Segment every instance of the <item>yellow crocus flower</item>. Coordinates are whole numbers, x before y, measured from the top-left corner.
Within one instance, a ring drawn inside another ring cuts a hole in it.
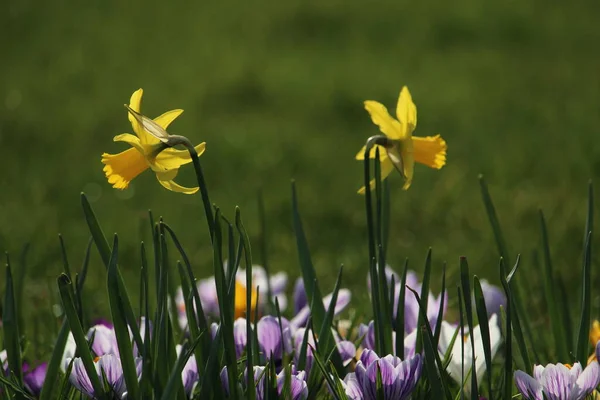
[[[109,183],[118,189],[126,189],[133,179],[148,168],[152,169],[161,185],[172,191],[188,194],[192,194],[198,191],[198,187],[189,188],[181,186],[173,181],[177,174],[180,166],[192,162],[188,150],[179,150],[169,147],[157,136],[156,132],[150,133],[146,127],[142,124],[141,105],[143,90],[139,89],[132,94],[129,105],[128,118],[136,135],[127,133],[118,135],[112,139],[116,142],[126,142],[132,147],[118,154],[103,153],[101,162],[105,165],[103,169]],[[152,121],[166,134],[166,128],[184,111],[180,109],[168,111]],[[205,147],[204,142],[194,147],[199,155],[203,154]]]
[[[417,125],[417,111],[407,87],[404,85],[400,93],[396,110],[396,119],[391,116],[385,106],[378,102],[370,100],[364,102],[365,108],[369,113],[374,124],[378,126],[381,132],[385,134],[385,138],[381,136],[384,140],[375,140],[375,145],[370,149],[369,158],[375,158],[376,149],[379,148],[381,168],[381,180],[385,179],[395,168],[401,173],[404,179],[403,189],[409,189],[413,176],[414,163],[418,162],[431,168],[440,169],[445,165],[447,145],[440,135],[424,137],[417,137],[411,136]],[[356,160],[364,160],[366,145],[356,155]],[[364,186],[359,190],[359,194],[364,194],[366,190]],[[375,186],[374,178],[370,183],[371,191]]]

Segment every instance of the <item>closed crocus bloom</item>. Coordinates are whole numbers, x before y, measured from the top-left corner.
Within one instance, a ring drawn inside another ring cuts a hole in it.
[[[473,364],[472,340],[475,350],[475,365],[477,380],[480,383],[485,374],[486,367],[484,347],[480,325],[474,326],[474,334],[465,334],[462,341],[460,339],[460,330],[451,350],[451,355],[450,362],[447,369],[448,373],[456,382],[460,384],[470,371]],[[488,321],[491,356],[493,359],[499,348],[502,341],[500,329],[497,320],[497,315],[493,314]],[[439,344],[439,352],[442,357],[446,352],[458,328],[444,321],[442,321],[441,332]],[[470,386],[466,385],[465,390],[470,390]]]
[[[347,388],[350,382],[346,382],[347,387],[346,392],[350,392],[351,398],[359,398],[371,400],[377,400],[377,387],[378,373],[380,373],[384,396],[385,400],[401,400],[408,399],[416,386],[420,377],[422,364],[421,356],[417,354],[402,361],[400,358],[390,355],[380,358],[373,350],[364,350],[356,366],[355,372],[358,385],[351,383],[351,388]],[[362,391],[362,397],[357,397],[356,390]]]
[[[260,351],[265,359],[281,360],[285,354],[290,354],[292,351],[292,333],[289,321],[284,318],[281,318],[281,326],[278,318],[273,316],[265,316],[259,320],[256,327],[257,331],[257,337]]]
[[[99,356],[107,354],[114,354],[118,356],[119,352],[115,333],[113,328],[110,328],[102,323],[94,326],[88,330],[87,337],[88,340],[94,339],[93,340],[91,347],[95,355]]]
[[[23,381],[25,386],[30,393],[35,396],[39,396],[45,380],[47,369],[48,364],[45,362],[40,364],[36,367],[29,371],[29,366],[23,365]]]
[[[385,106],[378,102],[369,100],[364,103],[366,109],[369,113],[373,122],[385,136],[375,136],[369,139],[368,145],[372,148],[369,153],[369,158],[375,158],[377,148],[379,149],[381,168],[381,179],[385,179],[394,169],[398,170],[403,177],[405,190],[410,187],[413,177],[414,162],[423,164],[431,168],[440,169],[445,165],[447,145],[440,135],[424,137],[417,137],[411,136],[417,125],[417,110],[408,89],[405,85],[401,90],[396,109],[396,119],[391,116]],[[368,146],[364,146],[356,156],[356,160],[363,160]],[[372,190],[375,186],[375,181],[371,180],[370,185]],[[362,195],[365,191],[364,187],[359,190]]]
[[[294,306],[296,313],[290,322],[295,329],[305,326],[310,315],[310,309],[303,281],[300,277],[295,284],[293,297],[295,302],[300,304],[294,304]],[[351,298],[351,292],[347,289],[339,289],[334,311],[334,315],[338,315],[340,313],[349,305]],[[328,309],[333,298],[333,292],[323,297],[323,303],[326,310]],[[302,304],[302,308],[298,306]]]
[[[121,399],[126,396],[127,390],[120,360],[115,354],[108,354],[95,358],[94,365],[97,373],[101,381],[105,378],[108,385],[115,398]],[[83,364],[82,359],[78,357],[73,360],[73,365],[69,379],[72,385],[89,397],[93,398],[97,398],[99,394],[96,394]],[[142,358],[135,359],[138,379],[141,377]]]
[[[485,280],[480,281],[488,316],[489,317],[494,314],[500,315],[500,311],[501,307],[506,307],[506,298],[505,294],[503,290],[497,286],[490,284]]]
[[[193,392],[199,380],[199,377],[197,365],[195,357],[192,354],[188,359],[182,371],[181,376],[184,388],[187,398],[192,398]],[[177,344],[176,349],[177,356],[179,357],[181,353],[182,346]]]
[[[125,142],[132,147],[118,154],[103,153],[101,162],[105,165],[104,171],[109,183],[116,189],[126,189],[133,179],[148,168],[152,169],[161,185],[172,191],[188,194],[194,194],[199,187],[190,188],[184,187],[172,181],[177,176],[179,167],[191,162],[191,157],[188,150],[178,150],[170,147],[169,139],[170,135],[166,131],[167,127],[184,111],[179,109],[168,111],[153,120],[141,115],[141,103],[143,90],[139,89],[132,94],[128,108],[128,117],[135,135],[127,133],[115,136],[113,140],[117,142]],[[205,150],[205,143],[201,143],[194,148],[200,156]]]
[[[600,383],[600,367],[597,362],[592,362],[583,370],[581,364],[577,362],[571,366],[560,364],[549,364],[545,366],[535,364],[532,377],[523,371],[517,370],[514,376],[516,386],[525,399],[534,400],[542,400],[546,399],[557,400],[582,400],[588,396]]]
[[[294,400],[304,400],[308,398],[308,387],[306,381],[306,373],[303,371],[298,371],[292,370],[290,373],[290,395],[289,399]],[[253,374],[254,378],[254,388],[246,388],[246,390],[255,390],[256,400],[264,400],[266,397],[266,389],[265,387],[266,381],[265,377],[267,372],[265,366],[254,366]],[[282,394],[286,379],[286,375],[287,371],[284,369],[276,375],[277,385],[277,393],[280,397]],[[227,398],[229,398],[229,379],[226,366],[221,371],[220,376],[223,389]],[[243,383],[245,385],[247,381],[248,369],[244,372]]]

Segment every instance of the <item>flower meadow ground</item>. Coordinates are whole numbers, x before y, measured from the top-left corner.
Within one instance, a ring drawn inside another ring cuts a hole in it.
[[[184,136],[170,134],[167,129],[183,110],[170,110],[153,119],[142,113],[142,88],[133,93],[125,109],[134,134],[124,133],[113,138],[130,146],[119,154],[101,154],[106,181],[117,190],[125,190],[140,174],[153,173],[159,182],[155,189],[173,191],[172,207],[184,195],[192,195],[203,208],[203,215],[194,216],[200,233],[210,244],[214,276],[196,279],[193,264],[170,224],[149,211],[151,243],[140,243],[138,282],[125,282],[119,263],[119,236],[106,237],[85,192],[81,194],[81,206],[91,238],[80,270],[70,264],[62,241],[64,269],[56,281],[61,300],[57,312],[62,325],[46,359],[35,359],[27,337],[21,334],[21,292],[23,276],[8,255],[2,305],[0,397],[19,399],[176,399],[422,399],[554,399],[577,400],[600,395],[600,324],[592,313],[592,273],[593,190],[590,182],[583,250],[578,307],[572,308],[561,299],[567,294],[562,280],[553,267],[544,214],[539,215],[543,251],[538,273],[544,281],[545,330],[532,326],[531,293],[521,275],[520,256],[511,259],[485,180],[480,178],[482,195],[500,255],[496,272],[501,288],[471,273],[467,257],[460,257],[458,284],[447,282],[446,265],[434,265],[431,248],[427,253],[421,276],[405,265],[390,265],[388,255],[392,192],[388,176],[395,172],[403,181],[402,189],[408,190],[421,171],[420,163],[435,170],[445,167],[449,146],[440,134],[417,137],[417,108],[407,87],[402,87],[393,113],[380,103],[369,99],[363,104],[375,127],[356,157],[362,164],[365,174],[357,179],[358,196],[364,199],[368,255],[362,275],[350,278],[362,281],[370,304],[357,305],[345,282],[349,279],[341,265],[333,289],[318,280],[302,221],[296,185],[292,183],[292,217],[299,269],[296,276],[253,263],[253,253],[239,207],[230,216],[211,201],[201,161],[207,143],[193,144]],[[106,269],[103,273],[110,311],[102,320],[91,320],[83,305],[91,252],[97,252]],[[196,175],[197,187],[185,187],[174,180],[187,163]],[[137,287],[137,303],[132,302],[131,287]]]

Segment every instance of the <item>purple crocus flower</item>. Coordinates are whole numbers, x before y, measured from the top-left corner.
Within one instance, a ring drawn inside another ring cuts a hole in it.
[[[422,364],[421,356],[417,354],[403,361],[399,358],[391,355],[379,358],[375,352],[370,350],[364,350],[359,361],[357,363],[354,377],[350,376],[344,381],[346,393],[352,399],[362,399],[373,400],[377,399],[377,386],[378,370],[381,374],[381,381],[383,386],[384,398],[391,400],[401,400],[408,399],[411,393],[415,388],[420,377]]]
[[[102,324],[98,324],[90,328],[87,333],[87,339],[90,340],[93,336],[93,342],[91,347],[95,355],[99,356],[107,354],[114,354],[119,356],[119,352],[114,328]]]
[[[197,365],[196,360],[193,353],[188,359],[183,369],[181,374],[185,392],[188,398],[192,398],[194,390],[199,381],[199,377]],[[179,357],[181,353],[182,346],[177,344],[176,349],[177,356]]]
[[[336,342],[337,349],[341,357],[343,365],[346,366],[353,360],[356,354],[356,346],[350,341],[340,339],[334,330],[332,333]],[[314,359],[313,350],[316,347],[312,331],[308,331],[307,340],[305,370],[309,374]],[[306,330],[306,328],[299,328],[293,334],[295,354],[295,363],[298,363]]]
[[[405,290],[404,320],[405,332],[407,334],[412,332],[417,328],[419,313],[419,306],[415,296],[412,292]],[[442,299],[441,295],[437,296],[430,292],[427,299],[427,316],[431,327],[435,327],[438,317],[440,303]],[[392,284],[392,276],[395,285],[394,290],[395,295],[394,297],[393,314],[395,319],[397,312],[400,292],[402,284],[400,276],[387,265],[385,270],[388,286]],[[407,270],[406,285],[420,294],[423,285],[418,281],[417,275],[414,271]],[[444,306],[441,317],[445,314],[448,301],[447,291],[444,298]],[[371,287],[370,277],[368,275],[367,280],[369,291]]]
[[[292,369],[290,378],[291,386],[290,385],[291,400],[304,400],[308,398],[308,387],[306,381],[306,375],[305,371],[295,371]],[[262,366],[255,366],[253,372],[255,385],[254,386],[257,400],[262,400],[266,398],[266,390],[265,386],[266,382],[266,367]],[[278,396],[281,396],[286,379],[285,369],[276,374]],[[227,372],[227,367],[224,367],[220,374],[222,386],[227,397],[229,397],[229,380]],[[246,384],[247,371],[245,371],[243,384]]]
[[[39,396],[45,380],[48,365],[45,361],[36,367],[30,370],[28,365],[24,363],[23,366],[23,381],[26,388],[31,394],[35,396]]]
[[[487,280],[482,279],[480,282],[488,315],[488,319],[492,314],[501,315],[500,307],[506,307],[506,297],[504,291],[500,288],[494,285],[489,284]]]
[[[288,320],[284,318],[281,318],[281,326],[277,317],[271,316],[266,316],[261,318],[257,324],[257,337],[261,354],[267,359],[281,360],[285,354],[290,354],[292,351],[292,329]]]
[[[96,358],[95,363],[95,367],[99,378],[102,379],[104,375],[114,397],[121,400],[126,395],[127,391],[120,360],[115,354],[107,354]],[[96,398],[97,396],[94,390],[81,358],[78,357],[73,360],[73,367],[69,379],[72,385],[89,397]],[[138,380],[141,375],[142,363],[142,358],[137,358],[136,361]]]
[[[294,307],[295,315],[290,322],[296,329],[305,326],[310,315],[310,304],[309,306],[304,284],[302,278],[298,278],[295,285],[293,299],[294,297]],[[351,299],[351,292],[347,289],[341,289],[340,288],[335,306],[334,314],[337,315],[343,311],[349,304]],[[323,298],[323,302],[325,309],[329,308],[333,296],[332,292]]]
[[[537,365],[534,366],[533,377],[524,372],[519,370],[515,372],[515,383],[519,391],[525,399],[536,400],[541,400],[545,399],[558,400],[566,399],[571,400],[581,400],[587,397],[600,383],[600,365],[595,360],[583,370],[579,362],[575,363],[571,368],[562,364],[549,364],[545,366]]]
[[[375,350],[375,331],[374,322],[373,320],[367,325],[361,323],[358,328],[358,336],[363,338],[362,344],[363,348],[371,350]],[[415,353],[417,329],[414,329],[411,333],[404,337],[404,358],[412,357]],[[392,330],[392,343],[394,355],[396,351],[396,332]]]

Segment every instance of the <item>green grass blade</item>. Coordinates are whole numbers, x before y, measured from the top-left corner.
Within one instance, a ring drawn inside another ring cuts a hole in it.
[[[405,327],[404,318],[405,310],[406,288],[406,282],[408,271],[408,259],[406,259],[404,265],[401,281],[400,289],[396,314],[396,319],[395,323],[396,329],[396,355],[402,359],[405,357],[404,352],[404,345]]]
[[[15,376],[19,385],[22,386],[23,382],[22,367],[22,361],[17,308],[15,296],[14,285],[9,258],[7,255],[6,274],[6,280],[4,304],[4,309],[2,313],[4,344],[6,348],[8,365],[8,368]]]
[[[504,278],[507,282],[511,289],[510,300],[513,307],[511,316],[513,332],[522,358],[524,363],[524,370],[531,375],[533,367],[529,354],[529,349],[526,343],[520,321],[520,315],[518,305],[518,298],[517,300],[515,294],[512,284],[513,278],[520,264],[520,256],[517,256],[517,259],[513,268],[506,278]],[[507,302],[509,297],[507,295]]]
[[[553,275],[553,268],[551,258],[548,234],[545,219],[542,210],[539,210],[541,237],[544,259],[543,278],[544,276],[544,291],[547,308],[554,338],[554,342],[556,347],[556,352],[559,359],[568,360],[568,347],[570,347],[570,342],[567,342],[564,330],[564,320],[560,317],[560,313],[557,304],[557,299],[561,298],[556,295],[558,292]]]
[[[505,355],[503,372],[504,376],[503,385],[504,390],[503,397],[504,400],[511,400],[512,396],[513,385],[512,381],[513,377],[513,363],[512,340],[512,323],[511,319],[512,309],[512,297],[510,287],[507,281],[507,275],[504,261],[501,257],[499,266],[500,274],[500,280],[504,290],[507,299],[505,313],[506,317],[505,336],[504,340],[505,346]]]
[[[432,348],[428,349],[433,351],[430,351],[429,356],[431,356],[435,362],[434,365],[430,363],[430,368],[435,368],[435,365],[437,365],[439,379],[441,383],[440,387],[442,388],[444,395],[441,397],[435,397],[440,399],[444,397],[448,400],[453,400],[449,391],[449,386],[444,372],[444,367],[441,359],[439,355],[438,351],[433,349],[433,335],[431,327],[428,323],[422,325],[421,328],[423,331],[424,340],[428,340],[432,344]],[[425,310],[424,306],[424,302],[419,295],[414,289],[407,287],[408,290],[414,295],[419,306],[419,314],[422,315],[426,318]]]
[[[86,337],[80,322],[74,305],[72,291],[73,293],[72,284],[67,275],[61,274],[57,280],[64,310],[72,334],[77,346],[77,352],[81,358],[87,374],[89,378],[95,393],[101,398],[105,398],[106,394],[96,371],[93,360]]]
[[[507,246],[500,226],[496,211],[489,192],[488,187],[483,175],[479,175],[479,180],[481,192],[484,204],[493,232],[497,247],[501,257],[507,262],[510,263]]]
[[[88,227],[93,238],[101,258],[106,268],[108,269],[111,253],[110,248],[93,210],[85,194],[86,193],[81,193],[81,200],[82,206]],[[136,321],[135,315],[130,300],[127,296],[127,293],[123,279],[119,271],[117,285],[118,283],[119,291],[123,297],[122,300],[127,321],[128,324],[132,330],[134,339],[139,349],[143,349],[143,343]]]
[[[133,349],[129,334],[128,326],[124,310],[122,299],[127,297],[125,293],[121,293],[118,283],[118,266],[117,268],[119,244],[117,235],[115,233],[114,237],[111,257],[109,263],[107,281],[110,309],[122,367],[128,394],[132,398],[139,398],[140,391],[138,381],[136,366],[133,356]],[[136,327],[132,329],[140,330]]]
[[[581,313],[578,336],[575,353],[577,361],[583,363],[587,360],[588,354],[590,325],[591,305],[591,264],[592,250],[591,248],[592,234],[590,230],[585,243],[583,269],[582,295],[581,306]]]
[[[301,221],[299,208],[297,198],[295,183],[292,181],[292,205],[293,223],[298,253],[300,267],[309,304],[311,304],[311,313],[315,327],[322,327],[325,319],[325,308],[323,304],[321,292],[317,283],[317,277],[313,265],[308,245]]]
[[[221,340],[221,327],[219,327],[212,342],[206,366],[205,373],[201,378],[200,391],[199,399],[222,399],[226,397],[222,392],[222,387],[220,383],[220,379],[219,372],[220,374],[219,352],[222,345]],[[213,397],[213,391],[216,392]]]
[[[427,334],[425,327],[421,328],[424,342],[424,347],[425,369],[427,374],[427,378],[431,391],[430,398],[435,399],[444,399],[444,392],[440,377],[441,374],[436,367],[436,354],[437,352],[432,342]]]
[[[65,320],[62,325],[57,338],[54,344],[54,348],[51,357],[47,370],[46,375],[40,396],[40,400],[48,400],[54,398],[53,393],[54,387],[59,376],[60,365],[69,334],[70,330],[69,329],[68,321]]]
[[[213,234],[213,251],[214,271],[216,283],[220,314],[220,327],[223,335],[222,339],[225,352],[225,357],[230,387],[230,395],[234,398],[238,398],[237,375],[237,362],[233,334],[233,324],[234,320],[233,311],[233,304],[235,304],[235,291],[228,283],[223,269],[222,246],[223,242],[220,210],[217,207],[214,220],[215,222]],[[230,243],[230,246],[234,245]]]
[[[473,309],[471,300],[470,275],[466,257],[460,257],[460,269],[462,296],[465,307],[465,313],[471,337],[470,343],[471,343],[472,358],[471,377],[471,398],[474,400],[478,400],[478,390],[476,368],[475,362],[476,358],[475,352],[474,329]],[[484,323],[488,320],[485,317]],[[480,325],[481,327],[481,320]]]
[[[270,275],[270,266],[268,252],[268,236],[266,220],[266,215],[263,194],[262,196],[262,191],[259,191],[258,196],[258,204],[259,226],[260,230],[259,237],[259,245],[260,257],[262,264],[268,278]],[[272,307],[272,301],[273,297],[270,283],[270,279],[267,279],[267,289],[268,302]]]
[[[444,262],[442,272],[442,284],[440,298],[440,305],[438,311],[435,329],[434,334],[434,345],[437,347],[439,343],[439,339],[441,335],[441,330],[444,311],[445,306],[446,288],[446,264]]]
[[[343,364],[338,350],[336,344],[335,339],[331,333],[331,329],[333,322],[338,295],[341,285],[343,269],[343,264],[340,268],[332,294],[332,298],[327,311],[325,320],[320,328],[319,337],[319,342],[320,350],[326,354],[331,354],[327,361],[331,360],[336,369],[339,373],[343,373]]]
[[[236,207],[235,222],[240,238],[240,243],[242,244],[246,270],[246,288],[253,288],[252,275],[252,255],[250,242],[241,217],[241,213],[239,207]],[[247,371],[253,371],[254,364],[253,353],[259,351],[254,348],[252,339],[253,335],[251,324],[250,324],[252,316],[252,290],[248,289],[246,291],[246,320],[247,318],[246,329],[247,340],[246,349],[246,365]],[[247,373],[247,387],[252,387],[253,383],[253,373]],[[255,390],[248,390],[246,395],[249,400],[254,400],[256,396]]]
[[[423,303],[424,311],[423,313],[419,313],[418,322],[417,326],[421,326],[425,324],[429,324],[429,321],[427,317],[427,313],[429,293],[429,285],[431,272],[432,256],[432,250],[430,247],[427,252],[424,269],[423,279],[420,296],[423,299],[425,299]],[[422,332],[420,329],[417,334],[416,347],[416,353],[421,353],[423,347],[423,343]]]
[[[189,358],[194,352],[195,348],[199,342],[200,337],[196,337],[191,346],[187,349],[182,348],[181,352],[171,373],[167,382],[167,384],[161,398],[163,400],[169,400],[173,399],[177,395],[178,391],[181,387],[181,374],[185,365]]]
[[[478,317],[484,352],[486,367],[486,373],[488,388],[488,395],[492,397],[492,366],[491,343],[487,309],[480,281],[478,277],[474,275],[473,282],[473,289],[475,302],[475,306]]]
[[[163,223],[164,228],[169,234],[172,240],[181,256],[186,268],[187,276],[190,283],[190,287],[194,298],[196,314],[195,319],[198,324],[199,332],[209,331],[208,323],[200,299],[195,277],[193,273],[190,260],[173,230],[167,223]],[[199,345],[202,351],[202,354],[208,354],[210,345],[210,339],[209,335],[204,335]]]

